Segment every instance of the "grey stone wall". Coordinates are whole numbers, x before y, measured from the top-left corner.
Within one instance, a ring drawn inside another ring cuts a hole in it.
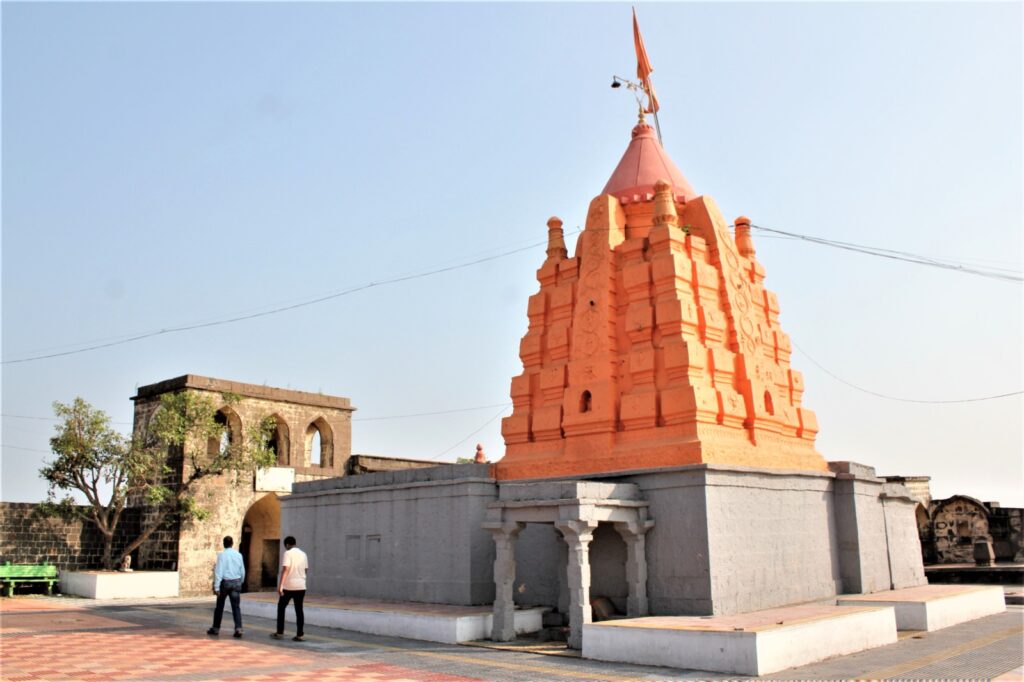
[[[610,599],[619,613],[625,615],[627,611],[628,588],[626,574],[627,549],[625,542],[610,523],[600,523],[595,531],[589,550],[589,557],[591,569],[591,585],[590,592],[591,598],[606,597]]]
[[[32,564],[48,563],[64,570],[82,570],[102,568],[103,535],[92,524],[80,518],[69,518],[43,515],[37,504],[0,502],[0,563],[4,562]],[[112,549],[115,557],[139,531],[139,509],[127,509],[122,516]]]
[[[835,485],[836,526],[838,533],[842,582],[842,591],[848,593],[866,593],[889,589],[890,585],[885,522],[878,497],[882,489],[882,482],[878,480],[857,480],[853,474],[839,473]]]
[[[925,584],[927,580],[924,573],[921,545],[917,526],[915,510],[919,503],[909,490],[900,485],[886,484],[882,501],[889,555],[889,567],[893,589],[900,589]]]
[[[494,544],[489,532],[481,528],[486,505],[497,498],[497,484],[489,476],[489,465],[467,464],[369,474],[296,484],[291,495],[281,498],[281,536],[293,535],[309,556],[308,589],[315,592],[391,600],[469,605],[490,603],[494,597],[493,569]]]
[[[726,615],[825,598],[837,594],[841,585],[838,549],[831,492],[832,476],[825,475],[710,469],[707,473],[707,506],[711,585],[714,614]]]
[[[568,607],[568,596],[566,591],[567,547],[553,524],[537,523],[529,523],[520,533],[515,542],[516,570],[515,590],[514,595],[516,604],[520,606],[544,606],[559,607],[561,597],[564,607]]]
[[[691,467],[678,470],[637,475],[622,479],[637,484],[649,504],[649,514],[656,524],[646,535],[649,607],[652,615],[676,615],[680,614],[709,615],[713,613],[710,565],[708,550],[708,508],[705,494],[706,470],[702,467]]]

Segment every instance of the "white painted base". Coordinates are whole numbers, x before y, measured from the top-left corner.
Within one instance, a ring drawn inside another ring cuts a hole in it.
[[[1004,589],[1000,586],[963,586],[963,591],[957,594],[947,594],[935,597],[922,596],[916,600],[900,599],[887,599],[888,595],[897,594],[902,590],[880,593],[876,595],[860,595],[854,598],[840,598],[836,603],[844,605],[890,606],[895,609],[898,630],[916,630],[933,631],[986,616],[1004,612],[1005,606]],[[942,585],[943,589],[948,591],[954,586]]]
[[[170,571],[143,571],[123,572],[101,571],[73,572],[61,570],[59,578],[60,591],[64,594],[96,599],[153,598],[179,597],[179,573]]]
[[[450,615],[397,611],[374,611],[305,605],[304,610],[305,624],[373,634],[453,644],[484,639],[490,636],[492,626],[493,612],[468,615]],[[543,608],[515,610],[514,625],[517,634],[536,632],[542,628]],[[258,600],[242,599],[243,615],[276,619],[277,608],[275,603]],[[294,624],[294,606],[289,604],[286,614],[286,622]]]
[[[896,642],[897,636],[894,611],[890,608],[846,609],[837,606],[835,615],[813,621],[740,630],[715,630],[711,624],[707,628],[635,627],[617,625],[626,621],[614,621],[584,625],[582,657],[598,660],[747,675],[763,675]]]

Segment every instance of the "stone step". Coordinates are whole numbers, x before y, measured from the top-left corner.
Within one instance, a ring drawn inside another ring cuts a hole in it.
[[[374,634],[454,644],[488,638],[491,634],[493,612],[491,606],[471,607],[434,604],[379,602],[361,599],[308,595],[304,607],[305,624]],[[242,614],[272,619],[276,618],[276,594],[269,597],[262,593],[242,595]],[[517,609],[514,613],[514,627],[517,634],[536,632],[541,629],[543,608]],[[286,622],[294,623],[294,609],[290,604],[286,612]]]
[[[861,595],[850,595],[837,599],[839,605],[864,606],[892,606],[895,610],[898,630],[932,631],[1005,611],[1005,596],[1002,586],[962,585],[928,585]]]
[[[850,654],[897,642],[896,616],[893,607],[854,606],[834,606],[817,604],[787,607],[731,616],[711,616],[647,617],[588,624],[583,627],[583,657],[599,660],[746,675],[764,675],[841,655]]]

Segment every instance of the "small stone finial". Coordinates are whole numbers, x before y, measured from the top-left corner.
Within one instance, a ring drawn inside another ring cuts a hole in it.
[[[475,463],[486,463],[487,461],[485,453],[482,444],[478,443],[476,446],[476,451],[474,459]]]
[[[565,245],[562,226],[563,224],[562,220],[554,216],[547,221],[548,231],[548,244],[546,252],[548,258],[554,258],[560,260],[564,260],[567,256],[567,250]]]
[[[664,179],[659,179],[654,186],[655,192],[653,212],[653,223],[657,225],[669,224],[668,225],[678,226],[678,215],[676,210],[674,197],[672,191],[672,186]]]
[[[735,242],[740,255],[749,258],[753,258],[756,254],[751,235],[751,222],[749,218],[745,216],[741,216],[736,218],[734,222],[735,228]]]

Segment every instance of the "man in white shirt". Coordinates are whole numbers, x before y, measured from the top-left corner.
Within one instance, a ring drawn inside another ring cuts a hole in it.
[[[304,621],[303,602],[306,590],[306,574],[308,567],[308,559],[306,554],[296,546],[295,537],[289,536],[284,539],[285,552],[283,562],[283,567],[278,588],[279,598],[277,610],[277,632],[270,634],[273,639],[283,639],[286,609],[289,601],[294,600],[297,632],[292,641],[304,642]]]

